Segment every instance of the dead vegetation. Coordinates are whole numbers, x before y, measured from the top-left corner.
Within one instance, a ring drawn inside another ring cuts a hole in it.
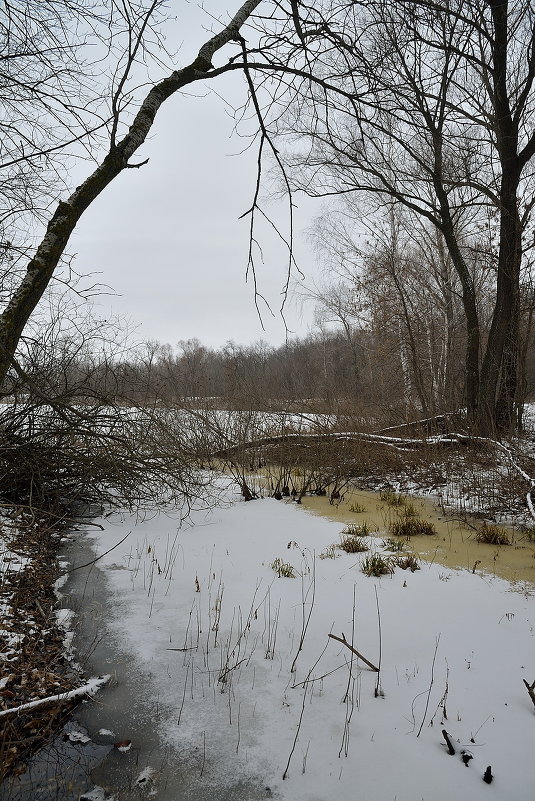
[[[402,537],[408,539],[414,536],[432,536],[436,534],[436,527],[429,521],[414,517],[401,517],[391,521],[388,527],[389,534],[398,537]]]
[[[535,472],[529,439],[515,441],[514,446],[464,434],[441,434],[429,436],[412,428],[410,437],[404,437],[404,429],[377,434],[346,429],[339,422],[307,417],[307,425],[291,427],[286,415],[284,426],[277,430],[274,414],[268,432],[257,413],[238,412],[241,418],[240,431],[231,432],[227,423],[224,431],[211,423],[211,436],[207,438],[205,464],[221,467],[239,476],[240,487],[246,486],[252,498],[270,494],[275,498],[292,497],[298,504],[304,495],[325,495],[336,505],[351,488],[381,490],[383,501],[408,517],[418,517],[416,509],[408,502],[404,493],[426,492],[438,495],[444,513],[473,514],[491,518],[499,514],[521,519],[525,514],[526,494],[532,484],[525,476]],[[417,532],[409,523],[410,536]]]
[[[483,523],[482,527],[477,531],[476,538],[477,542],[493,545],[511,545],[512,541],[511,536],[505,528],[495,525]]]
[[[73,689],[80,684],[80,676],[71,663],[65,648],[65,633],[56,616],[57,599],[53,587],[59,573],[56,557],[60,532],[64,530],[67,522],[64,512],[59,507],[43,516],[24,508],[10,509],[4,507],[0,535],[4,569],[0,573],[0,602],[5,605],[6,611],[0,632],[0,649],[4,672],[4,680],[0,689],[0,710],[12,709],[32,700],[43,698]],[[55,734],[73,706],[73,702],[49,705],[5,717],[2,721],[2,734],[0,738],[0,781],[9,774],[18,775],[24,772],[26,758]],[[21,569],[11,571],[3,560],[21,560]]]

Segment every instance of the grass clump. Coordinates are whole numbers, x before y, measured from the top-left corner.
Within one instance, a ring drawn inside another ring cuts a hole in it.
[[[291,564],[284,562],[281,558],[277,558],[271,563],[271,568],[277,573],[279,577],[292,578],[296,576],[295,570]]]
[[[343,536],[362,537],[368,536],[370,534],[370,530],[368,525],[366,521],[361,524],[349,524],[343,529],[342,534]]]
[[[405,502],[402,511],[402,516],[406,518],[417,517],[418,515],[417,511],[413,503]]]
[[[527,539],[527,541],[531,543],[535,543],[535,527],[530,527],[532,528],[528,528],[525,532],[525,539]]]
[[[343,533],[341,538],[341,542],[338,547],[348,553],[357,553],[369,550],[368,546],[365,542],[362,537],[353,535],[346,535]]]
[[[364,552],[368,550],[368,546],[365,542],[363,538],[369,535],[369,529],[367,523],[363,522],[361,525],[353,524],[348,524],[341,533],[341,542],[338,547],[348,553],[353,553]]]
[[[484,523],[482,527],[477,531],[476,538],[477,542],[495,545],[511,545],[512,541],[510,536],[506,529],[496,525],[488,525]]]
[[[395,536],[409,538],[413,536],[420,536],[424,535],[428,536],[436,534],[435,526],[430,522],[417,517],[405,517],[392,521],[389,525],[389,533]]]
[[[413,554],[405,554],[397,558],[396,563],[401,569],[405,570],[410,569],[412,573],[417,570],[421,569],[418,558]]]
[[[366,511],[365,507],[358,503],[354,503],[349,507],[349,511],[352,513],[358,514],[362,513]]]
[[[406,502],[406,498],[400,493],[396,493],[389,490],[385,490],[380,492],[380,500],[390,506],[395,507],[399,507],[404,506]]]
[[[387,539],[382,540],[382,547],[389,551],[398,552],[403,551],[404,547],[405,547],[403,541],[399,539],[385,538]]]
[[[335,543],[326,547],[319,555],[319,559],[335,559],[337,556],[337,549],[338,547]]]
[[[361,563],[361,569],[364,574],[368,576],[381,577],[379,576],[391,574],[394,572],[394,565],[391,559],[384,556],[378,553],[372,553],[364,558]]]

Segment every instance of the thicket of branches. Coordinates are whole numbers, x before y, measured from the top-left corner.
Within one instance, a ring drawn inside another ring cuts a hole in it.
[[[68,325],[65,316],[39,328],[39,338],[26,340],[26,346],[8,374],[6,386],[10,393],[0,408],[0,497],[15,503],[22,503],[44,513],[69,506],[77,510],[92,504],[138,507],[151,506],[160,501],[173,502],[184,508],[205,496],[207,479],[199,471],[193,429],[184,426],[181,419],[158,408],[149,392],[150,376],[139,377],[145,389],[120,395],[117,379],[117,352],[126,350],[119,330],[114,339],[109,325],[103,331],[101,321],[86,317],[83,321],[77,318]]]

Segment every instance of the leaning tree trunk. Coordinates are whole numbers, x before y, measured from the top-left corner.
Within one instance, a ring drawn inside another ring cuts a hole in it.
[[[26,323],[43,295],[56,269],[71,235],[83,213],[100,194],[122,171],[130,166],[129,160],[145,141],[160,107],[171,96],[188,84],[209,77],[213,67],[211,61],[215,53],[225,45],[238,39],[240,28],[259,4],[261,0],[247,0],[224,29],[206,42],[200,49],[197,57],[189,66],[173,72],[150,89],[124,138],[118,143],[112,142],[108,153],[101,164],[72,194],[66,201],[61,201],[49,223],[44,237],[28,266],[25,274],[0,317],[0,389],[4,382]]]

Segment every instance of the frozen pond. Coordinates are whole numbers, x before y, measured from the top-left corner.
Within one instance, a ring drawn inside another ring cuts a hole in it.
[[[168,710],[166,699],[160,697],[160,686],[152,666],[141,659],[138,651],[141,641],[130,643],[116,627],[125,598],[119,601],[113,590],[115,572],[126,568],[112,560],[101,570],[101,561],[75,572],[68,603],[79,609],[78,657],[88,675],[112,673],[113,677],[109,687],[91,703],[85,704],[77,710],[76,717],[97,743],[132,743],[120,749],[112,747],[105,759],[86,776],[86,790],[90,790],[87,800],[96,801],[112,797],[118,801],[146,798],[156,793],[161,800],[213,799],[213,789],[209,783],[204,794],[198,771],[188,755],[186,759],[177,744],[162,736],[161,725]],[[266,790],[246,785],[240,779],[229,782],[218,797],[222,800],[266,798]],[[84,564],[96,558],[91,532],[89,537],[73,546],[74,564]],[[177,522],[167,517],[157,518],[159,525],[176,532]],[[146,520],[133,530],[147,535],[146,526],[152,527],[155,522]],[[112,525],[106,536],[115,536],[116,526]],[[158,621],[150,615],[149,619],[158,628]],[[176,667],[176,660],[167,666],[166,670]]]
[[[343,525],[270,498],[245,504],[236,498],[231,506],[193,514],[191,523],[180,528],[176,520],[162,515],[140,521],[114,516],[101,520],[105,531],[90,529],[75,558],[78,565],[102,555],[95,565],[73,573],[74,604],[84,610],[79,652],[88,674],[113,673],[112,685],[80,710],[79,718],[97,743],[132,742],[127,752],[114,748],[90,778],[100,789],[88,798],[138,799],[154,796],[162,801],[281,798],[285,801],[355,801],[397,801],[506,798],[512,801],[531,801],[535,787],[535,766],[532,759],[534,708],[522,680],[535,680],[535,601],[530,583],[514,587],[502,579],[424,562],[416,573],[398,568],[379,579],[362,575],[362,562],[371,552],[347,554],[335,548]],[[372,552],[392,559],[375,537],[368,539]],[[355,650],[380,669],[379,674],[355,654]],[[448,756],[443,730],[456,752]],[[482,780],[490,765],[491,785]]]

